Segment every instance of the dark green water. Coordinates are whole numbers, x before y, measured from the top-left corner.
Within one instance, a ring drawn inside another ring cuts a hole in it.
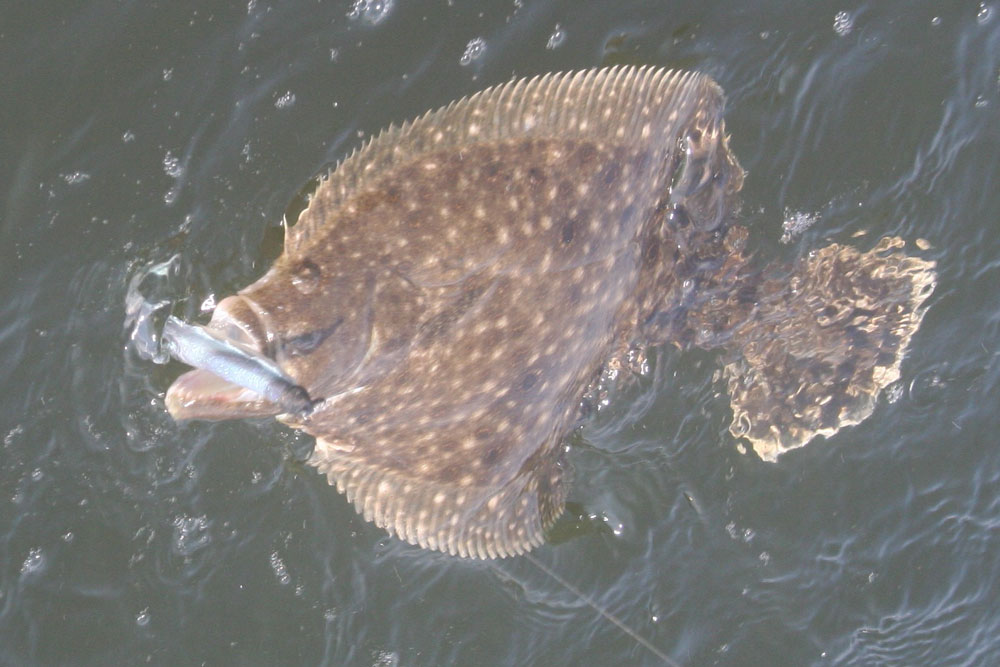
[[[741,211],[758,255],[791,259],[834,240],[869,247],[885,233],[929,241],[941,276],[903,370],[867,422],[767,463],[740,452],[726,429],[731,418],[712,354],[660,350],[649,375],[570,438],[576,479],[570,497],[585,519],[536,552],[537,558],[683,665],[1000,665],[1000,356],[1000,4],[989,2],[713,2],[397,1],[350,18],[350,2],[6,2],[0,11],[0,664],[656,665],[657,658],[524,558],[491,563],[462,561],[401,544],[367,523],[320,477],[298,463],[311,441],[269,421],[175,425],[163,410],[162,393],[181,368],[144,363],[129,346],[124,307],[129,284],[165,264],[170,273],[153,287],[189,316],[260,275],[279,251],[281,215],[307,179],[381,128],[511,76],[618,63],[654,64],[707,71],[727,90],[731,146],[748,172]],[[779,243],[783,219],[813,214],[817,222],[791,244]],[[486,51],[463,66],[465,47],[479,36]],[[558,25],[564,39],[545,48]]]

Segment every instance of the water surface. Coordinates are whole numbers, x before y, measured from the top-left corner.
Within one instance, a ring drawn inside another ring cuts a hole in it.
[[[192,319],[261,274],[280,250],[281,217],[307,180],[381,128],[516,75],[625,63],[697,69],[714,76],[728,93],[727,129],[747,175],[740,217],[762,262],[793,259],[832,241],[871,247],[882,234],[928,241],[940,281],[897,383],[884,393],[869,421],[767,463],[742,452],[727,430],[731,417],[714,354],[655,349],[648,375],[622,391],[569,439],[575,472],[570,515],[535,557],[683,665],[996,664],[1000,659],[1000,472],[998,386],[1000,379],[1000,4],[887,1],[853,3],[577,1],[132,3],[92,0],[69,7],[49,2],[15,3],[0,18],[0,78],[4,83],[0,219],[0,664],[23,664],[658,664],[655,656],[525,559],[474,563],[412,548],[372,527],[302,461],[312,442],[270,421],[174,424],[163,410],[163,390],[182,368],[144,363],[129,346],[124,304],[131,284]],[[784,220],[813,223],[782,244]]]

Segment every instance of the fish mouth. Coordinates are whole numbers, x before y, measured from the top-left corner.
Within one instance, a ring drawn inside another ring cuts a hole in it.
[[[231,296],[223,300],[214,311],[211,321],[204,327],[186,324],[170,318],[164,330],[164,345],[173,357],[195,367],[177,378],[168,389],[165,398],[166,409],[176,421],[194,419],[211,421],[272,416],[287,413],[307,414],[313,404],[306,391],[287,376],[268,353],[266,329],[257,310],[250,301],[240,296]]]
[[[191,420],[220,421],[253,417],[272,417],[287,411],[262,397],[259,393],[226,380],[205,369],[194,369],[179,376],[168,389],[165,398],[165,405],[172,418],[177,421]]]

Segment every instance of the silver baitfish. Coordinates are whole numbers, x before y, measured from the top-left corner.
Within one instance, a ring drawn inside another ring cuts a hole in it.
[[[645,67],[615,67],[510,81],[384,131],[326,175],[287,236],[283,254],[261,279],[219,303],[207,328],[212,340],[176,334],[171,352],[198,367],[177,379],[167,392],[166,406],[176,419],[227,419],[271,415],[317,438],[310,461],[370,520],[414,545],[482,559],[517,554],[535,547],[562,510],[567,473],[560,443],[577,419],[581,396],[603,368],[623,362],[626,351],[647,345],[721,347],[725,352],[721,375],[731,394],[734,436],[747,439],[764,460],[866,418],[879,390],[899,377],[899,365],[935,281],[934,263],[904,254],[901,239],[885,238],[868,252],[833,244],[778,272],[754,269],[744,248],[747,231],[732,220],[744,174],[726,143],[722,90],[707,76]],[[241,354],[216,353],[213,341],[229,341]]]

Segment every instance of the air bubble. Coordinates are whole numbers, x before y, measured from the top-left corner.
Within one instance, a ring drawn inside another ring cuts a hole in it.
[[[183,515],[175,518],[173,522],[174,529],[173,540],[174,551],[182,556],[190,556],[210,543],[211,537],[208,531],[209,523],[205,516],[194,517]]]
[[[173,178],[178,178],[183,175],[184,171],[179,159],[173,155],[171,151],[167,151],[162,161],[164,170],[167,175]]]
[[[22,564],[21,571],[22,575],[32,574],[42,569],[45,564],[45,557],[41,547],[36,547],[30,549],[25,559]]]
[[[24,427],[20,425],[17,425],[8,432],[4,437],[3,442],[5,446],[9,446],[13,444],[15,440],[24,433]]]
[[[373,667],[397,667],[399,663],[399,657],[397,653],[388,651],[380,651],[375,655],[375,659],[373,663]]]
[[[562,45],[565,40],[566,35],[558,23],[557,23],[546,44],[546,49],[553,50]]]
[[[79,185],[90,179],[90,175],[84,172],[78,171],[62,175],[63,180],[69,185]]]
[[[989,22],[992,18],[993,10],[991,6],[984,3],[980,3],[976,19],[979,24],[983,25]]]
[[[849,13],[845,11],[839,11],[835,16],[833,26],[835,32],[840,36],[846,36],[853,30],[853,19]]]
[[[904,392],[904,385],[900,382],[896,382],[885,389],[887,401],[891,404],[896,403],[902,396]]]
[[[936,369],[928,369],[917,373],[909,383],[907,394],[909,402],[918,409],[927,409],[940,400],[947,390],[949,384]]]
[[[296,96],[290,91],[289,90],[275,101],[275,107],[279,109],[291,108],[296,102]]]
[[[347,15],[348,19],[359,20],[373,26],[383,21],[391,12],[394,4],[393,0],[355,0],[350,10]]]
[[[467,45],[464,52],[459,61],[461,66],[468,66],[474,61],[482,57],[486,50],[486,41],[481,37],[475,37]]]
[[[785,218],[782,224],[783,233],[779,241],[784,244],[788,244],[807,230],[818,220],[818,214],[806,212],[792,212],[785,210]]]
[[[291,582],[291,578],[288,572],[285,564],[283,560],[277,552],[273,552],[269,559],[271,567],[275,574],[280,584],[287,585]]]

